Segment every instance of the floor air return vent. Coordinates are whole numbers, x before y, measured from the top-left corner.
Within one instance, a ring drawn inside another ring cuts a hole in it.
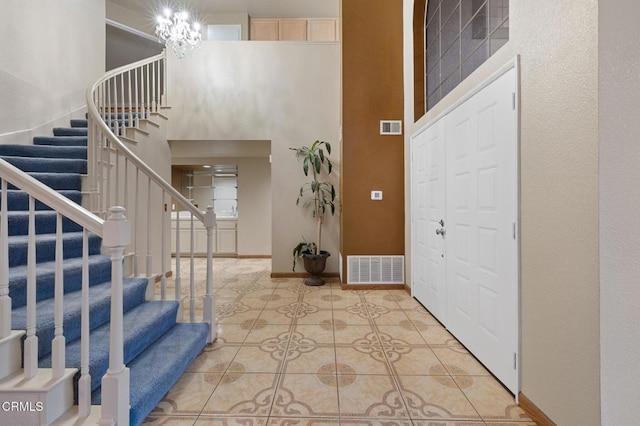
[[[404,284],[404,256],[347,256],[348,266],[348,284]]]

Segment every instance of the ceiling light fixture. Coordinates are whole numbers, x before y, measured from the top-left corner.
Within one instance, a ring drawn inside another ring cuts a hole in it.
[[[189,14],[185,11],[173,12],[170,8],[165,8],[162,15],[157,16],[157,24],[155,30],[156,34],[165,45],[170,46],[179,59],[184,58],[187,53],[199,46],[201,39],[200,24],[196,22],[189,24]]]

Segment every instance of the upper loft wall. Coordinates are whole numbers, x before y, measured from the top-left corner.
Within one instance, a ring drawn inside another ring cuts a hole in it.
[[[162,52],[164,45],[160,43],[134,34],[107,24],[106,29],[106,67],[107,71],[147,58],[154,56]]]
[[[272,226],[272,273],[286,273],[291,271],[291,250],[304,236],[311,241],[315,233],[315,224],[309,213],[296,206],[296,197],[300,185],[306,181],[301,166],[289,148],[310,144],[319,139],[333,144],[331,157],[336,166],[333,173],[336,183],[339,178],[340,148],[338,143],[340,111],[340,56],[338,43],[270,42],[241,42],[203,42],[201,47],[186,59],[179,60],[172,54],[168,54],[168,95],[170,122],[168,138],[173,150],[180,141],[235,140],[271,140]],[[328,271],[337,272],[339,216],[327,219],[323,229],[323,246],[333,254],[327,266]]]
[[[102,75],[105,69],[105,6],[102,0],[64,1],[49,2],[13,1],[3,2],[3,12],[0,17],[0,91],[2,99],[0,103],[0,142],[28,143],[32,135],[47,133],[40,127],[67,122],[72,113],[86,106],[85,93],[88,85]]]

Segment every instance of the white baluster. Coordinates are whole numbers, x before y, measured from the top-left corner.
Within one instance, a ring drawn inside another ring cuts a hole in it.
[[[124,364],[123,299],[123,258],[124,250],[129,244],[131,231],[130,224],[124,215],[125,209],[121,207],[113,207],[109,210],[110,215],[104,225],[104,235],[103,244],[109,251],[111,257],[112,267],[110,334],[109,368],[106,374],[102,379],[102,410],[99,424],[103,425],[115,423],[119,426],[125,426],[129,424],[129,393],[130,385],[129,370]]]
[[[82,295],[81,318],[81,355],[80,372],[81,376],[78,383],[78,395],[79,417],[87,417],[91,411],[91,376],[89,372],[90,328],[89,291],[88,244],[88,231],[83,228],[82,271]]]
[[[207,231],[207,242],[206,285],[206,292],[203,301],[203,321],[208,323],[210,327],[209,332],[208,343],[212,342],[217,338],[215,310],[215,301],[213,293],[213,233],[216,221],[215,214],[212,207],[208,207],[204,219],[204,225]]]
[[[184,316],[182,308],[181,296],[181,256],[180,233],[180,206],[181,205],[177,204],[176,221],[176,229],[175,233],[176,237],[176,246],[175,265],[176,274],[174,282],[175,300],[180,302],[179,316],[178,319],[181,320],[185,317]]]
[[[146,82],[145,89],[144,89],[147,94],[147,111],[145,115],[147,119],[151,113],[151,91],[149,88],[150,83],[149,74],[149,64],[148,64],[144,66],[147,70],[147,78]]]
[[[114,200],[116,205],[125,205],[120,202],[120,181],[121,177],[120,168],[120,155],[119,151],[114,151],[115,159],[115,180],[114,184],[115,188],[115,193]]]
[[[27,268],[27,307],[26,338],[24,342],[24,374],[27,379],[33,378],[37,374],[38,368],[38,338],[36,335],[36,251],[35,206],[35,199],[29,195],[28,239]]]
[[[63,245],[62,214],[57,213],[56,218],[56,235],[55,258],[55,274],[54,283],[55,287],[54,306],[54,337],[52,345],[52,373],[54,378],[59,378],[63,376],[65,372],[65,338],[63,334],[63,328],[64,312],[63,305],[64,289],[63,260],[64,258]]]
[[[195,246],[194,242],[195,238],[194,225],[194,216],[191,212],[190,235],[190,299],[190,322],[195,322],[195,280],[195,261],[194,256]]]
[[[166,193],[163,189],[162,194],[162,198],[161,231],[161,274],[162,272],[161,281],[161,299],[166,300],[166,247],[166,229],[165,225],[166,219]]]
[[[151,93],[152,99],[152,108],[153,112],[157,112],[157,107],[156,90],[156,63],[155,61],[151,63],[152,67],[152,83],[151,87],[152,95]]]
[[[151,278],[152,274],[152,258],[151,235],[151,217],[152,213],[151,200],[151,179],[152,178],[148,177],[147,196],[147,203],[146,238],[147,245],[146,268],[146,276]]]
[[[168,104],[167,78],[167,53],[166,48],[164,48],[162,54],[163,52],[163,58],[162,60],[164,73],[163,71],[163,93],[161,98],[162,102],[162,106],[167,106]]]
[[[121,136],[125,136],[126,127],[132,126],[131,125],[130,121],[128,125],[126,124],[125,107],[125,94],[124,90],[125,86],[124,79],[124,73],[120,73],[121,91],[121,105],[122,115],[120,116],[122,120],[122,125]]]
[[[138,68],[134,71],[134,75],[135,81],[134,79],[135,101],[135,107],[136,125],[139,129],[140,123],[140,114],[139,91],[139,75],[140,69]]]
[[[0,339],[6,338],[11,335],[12,323],[11,317],[12,303],[9,293],[9,284],[8,229],[8,224],[7,185],[6,179],[2,179],[0,188],[1,194],[0,237]]]
[[[128,91],[128,105],[129,109],[128,111],[129,123],[129,127],[134,127],[134,123],[138,123],[134,120],[133,114],[132,93],[131,74],[131,70],[129,70],[127,75]]]
[[[135,181],[134,204],[135,213],[134,226],[134,258],[134,276],[138,277],[140,269],[140,265],[138,233],[141,226],[140,216],[139,199],[139,169],[136,165],[135,174]]]

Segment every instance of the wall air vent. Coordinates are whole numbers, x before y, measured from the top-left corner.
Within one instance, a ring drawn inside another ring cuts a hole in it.
[[[380,120],[380,135],[402,135],[402,120]]]
[[[347,284],[404,284],[404,256],[347,256],[348,268],[348,279]]]

